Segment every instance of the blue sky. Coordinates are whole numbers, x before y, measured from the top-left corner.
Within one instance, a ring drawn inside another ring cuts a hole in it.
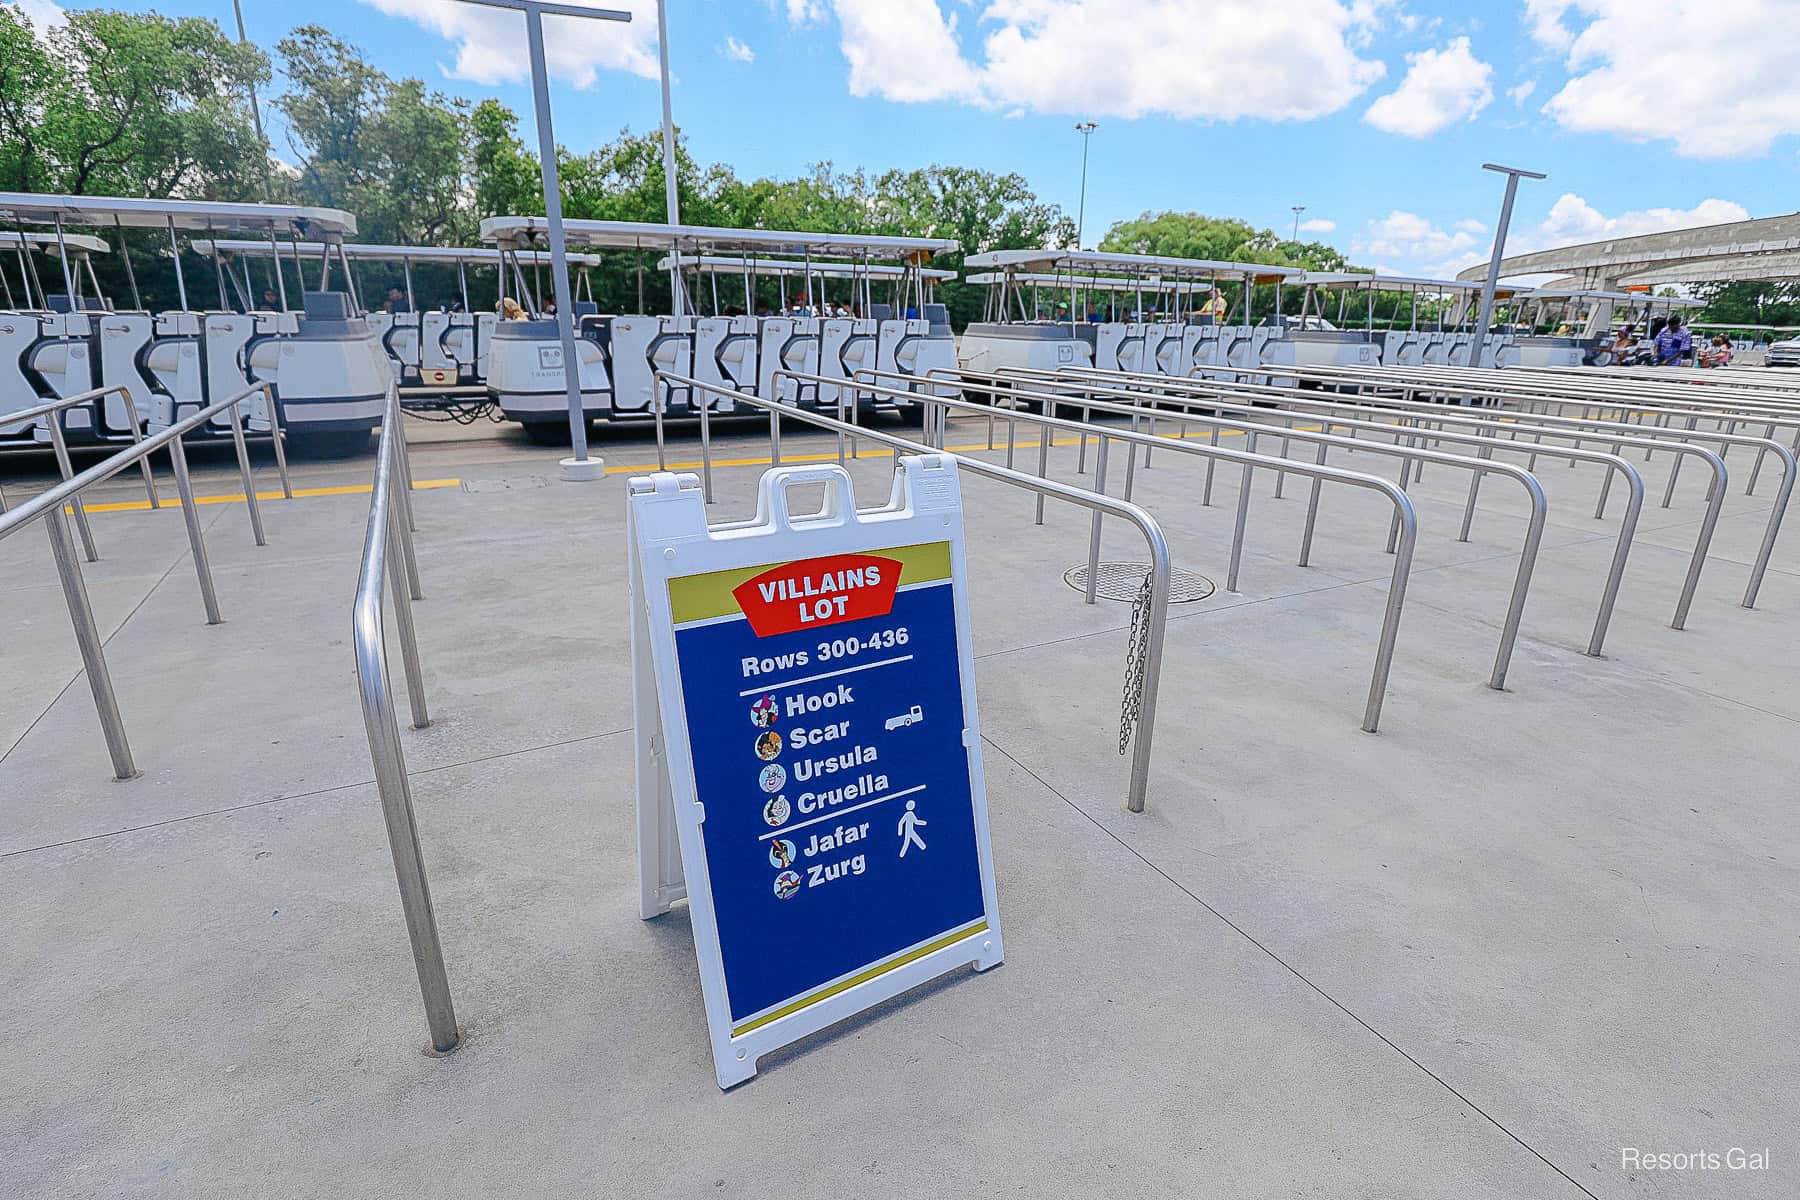
[[[1489,160],[1546,171],[1548,180],[1523,184],[1510,250],[1792,211],[1800,162],[1800,3],[1782,0],[1508,0],[1500,3],[1340,0],[669,0],[674,114],[699,159],[728,162],[741,176],[793,175],[818,159],[875,170],[943,162],[1023,173],[1041,195],[1076,211],[1080,181],[1080,119],[1095,119],[1084,225],[1089,245],[1114,221],[1159,208],[1191,209],[1290,231],[1297,203],[1313,237],[1344,247],[1358,264],[1405,272],[1448,273],[1486,256],[1503,181],[1479,166]],[[266,49],[301,20],[320,23],[359,45],[384,69],[472,99],[496,94],[531,124],[522,17],[443,0],[243,0],[250,36]],[[659,121],[654,0],[612,0],[640,17],[630,25],[551,18],[548,24],[557,137],[576,150]],[[112,0],[104,6],[210,16],[231,28],[231,0]],[[52,0],[17,0],[43,14]]]

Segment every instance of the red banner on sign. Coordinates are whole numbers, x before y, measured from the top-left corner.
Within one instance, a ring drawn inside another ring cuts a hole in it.
[[[902,566],[898,560],[867,554],[846,554],[798,561],[770,568],[733,589],[733,594],[757,637],[767,637],[808,628],[887,614],[892,608]]]

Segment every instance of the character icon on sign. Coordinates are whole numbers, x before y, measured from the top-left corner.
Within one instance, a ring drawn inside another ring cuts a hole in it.
[[[801,877],[798,873],[791,870],[787,870],[780,873],[774,880],[773,889],[776,896],[780,899],[785,900],[793,897],[801,887]]]
[[[768,763],[759,774],[759,782],[762,789],[767,793],[776,793],[785,785],[787,778],[785,770],[779,763]]]
[[[776,838],[771,843],[768,856],[771,865],[779,869],[786,868],[792,865],[797,856],[797,847],[793,841],[783,838]]]
[[[784,795],[778,795],[767,801],[763,810],[763,816],[766,823],[772,827],[778,827],[786,822],[791,814],[791,807]]]
[[[776,724],[779,712],[775,696],[771,694],[762,697],[755,702],[750,711],[750,716],[753,723],[758,729],[768,729]]]
[[[781,751],[783,743],[781,735],[777,731],[767,730],[757,736],[754,745],[756,754],[764,761],[772,760],[778,756]]]
[[[926,843],[919,835],[917,830],[928,825],[927,821],[917,815],[915,801],[909,799],[906,803],[904,812],[898,824],[898,831],[902,836],[902,845],[899,852],[899,857],[904,858],[909,848],[915,845],[922,851],[927,849]]]

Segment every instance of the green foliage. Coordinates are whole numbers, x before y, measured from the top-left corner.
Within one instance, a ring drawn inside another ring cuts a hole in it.
[[[519,137],[519,117],[495,99],[468,106],[411,79],[391,79],[354,47],[316,25],[302,25],[277,44],[286,88],[274,101],[286,124],[294,168],[270,171],[251,122],[248,95],[271,77],[266,56],[229,38],[212,21],[101,11],[72,12],[66,28],[36,31],[16,8],[0,6],[0,189],[285,200],[343,208],[357,215],[360,241],[407,244],[472,244],[482,216],[543,213],[537,153]],[[955,240],[959,250],[935,257],[933,267],[957,269],[968,254],[986,250],[1075,244],[1074,223],[1057,205],[1040,200],[1024,177],[944,164],[872,175],[821,161],[793,179],[741,179],[725,164],[698,164],[676,134],[677,183],[682,221],[691,225],[925,236]],[[1163,211],[1116,224],[1099,244],[1107,250],[1196,258],[1290,264],[1317,270],[1346,270],[1345,256],[1323,243],[1282,240],[1241,220]],[[557,152],[564,210],[570,218],[660,222],[667,218],[660,130],[620,135],[586,153]],[[654,270],[654,252],[614,251],[590,277],[602,311],[658,310],[669,302],[668,278]],[[131,236],[147,300],[169,290],[148,232]],[[937,289],[958,327],[979,316],[985,290],[953,282]],[[422,267],[414,270],[421,304],[456,295],[455,272]],[[358,276],[370,302],[392,279]],[[106,255],[96,263],[111,288],[118,259]],[[720,283],[721,303],[744,303],[737,286]],[[826,295],[849,299],[849,283],[831,283]],[[761,299],[780,303],[773,280],[763,282]],[[195,262],[190,284],[213,273],[209,264]],[[471,284],[487,304],[492,275]],[[1299,289],[1284,289],[1284,307],[1297,309]]]
[[[496,100],[488,99],[477,104],[470,114],[470,168],[475,214],[480,215],[541,215],[543,206],[539,174],[536,162],[517,136],[518,116]]]
[[[472,236],[473,230],[462,192],[471,131],[467,105],[429,90],[417,79],[393,80],[367,62],[361,52],[317,26],[302,26],[277,45],[291,87],[276,102],[288,121],[292,148],[303,163],[297,191],[307,202],[346,209],[357,216],[360,237],[367,242],[427,244]]]
[[[1101,240],[1098,247],[1101,251],[1225,261],[1258,261],[1249,248],[1260,232],[1247,222],[1233,218],[1212,217],[1197,213],[1166,212],[1145,213],[1134,219],[1115,223]],[[1273,238],[1267,231],[1260,231],[1261,236]]]
[[[249,89],[269,79],[268,59],[258,50],[231,39],[211,20],[97,10],[70,12],[65,26],[37,31],[17,8],[0,8],[0,185],[12,190],[163,196],[178,194],[243,199],[257,195],[266,173],[266,158],[255,134],[248,105]]]
[[[1800,325],[1800,281],[1741,281],[1698,286],[1696,296],[1707,301],[1707,307],[1693,320],[1711,323],[1731,323],[1782,326]]]

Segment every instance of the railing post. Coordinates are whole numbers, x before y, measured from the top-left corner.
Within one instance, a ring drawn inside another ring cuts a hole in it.
[[[1092,605],[1097,602],[1097,581],[1103,526],[1103,512],[1096,507],[1091,516],[1088,567],[1085,592],[1085,604]],[[1109,439],[1103,434],[1097,434],[1096,462],[1094,484],[1094,493],[1103,497],[1106,493],[1106,471]]]
[[[260,514],[260,510],[239,408],[241,401],[228,407],[231,433],[256,546],[266,546],[266,537]]]
[[[116,779],[129,780],[140,774],[134,763],[103,652],[103,643],[98,631],[79,565],[73,550],[60,506],[45,512],[45,526],[77,642],[104,735]]]
[[[183,515],[208,624],[212,626],[223,622],[218,605],[211,570],[205,547],[182,438],[178,435],[168,443]]]
[[[99,561],[82,496],[77,492],[69,497],[76,527],[80,535],[86,560],[91,563]],[[72,467],[58,414],[52,413],[47,420],[58,468],[64,483],[73,477]]]

